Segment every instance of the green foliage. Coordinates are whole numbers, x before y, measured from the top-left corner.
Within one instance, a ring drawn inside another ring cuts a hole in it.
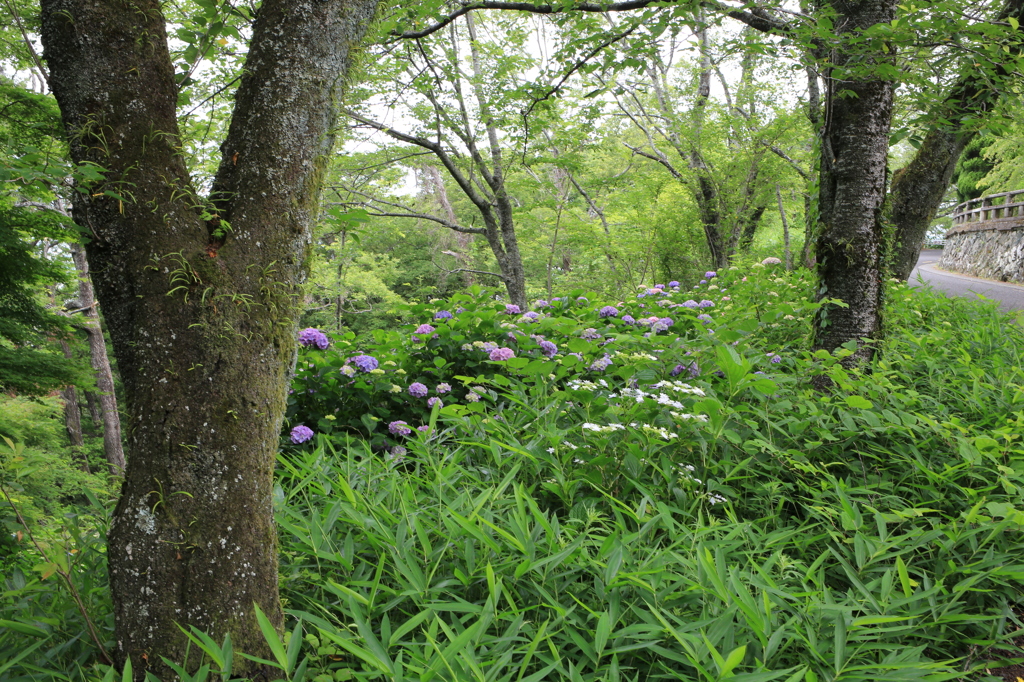
[[[985,177],[993,170],[993,163],[986,156],[986,151],[993,141],[992,137],[977,134],[966,147],[957,163],[954,175],[958,202],[963,202],[983,196],[986,192],[983,185]]]

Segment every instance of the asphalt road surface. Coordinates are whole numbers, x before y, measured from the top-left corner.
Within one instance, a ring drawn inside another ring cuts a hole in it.
[[[947,295],[975,299],[980,295],[988,299],[999,301],[1000,308],[1004,311],[1024,310],[1024,285],[1006,283],[948,272],[937,268],[942,254],[942,250],[922,250],[916,267],[912,273],[909,282],[910,286],[921,286],[921,280]]]

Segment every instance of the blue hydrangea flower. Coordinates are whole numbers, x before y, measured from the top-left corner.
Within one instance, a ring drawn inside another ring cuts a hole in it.
[[[428,407],[433,408],[436,403],[439,407],[443,407],[443,403],[439,397],[432,397],[427,399],[427,403]]]
[[[710,300],[704,299],[699,302],[698,307],[703,308],[714,307],[714,302]]]
[[[434,320],[444,320],[453,318],[453,314],[447,310],[441,310],[436,312],[434,316]]]
[[[553,342],[545,340],[541,340],[539,344],[542,354],[550,358],[557,354],[557,346]]]
[[[709,280],[714,278],[718,276],[716,271],[707,271],[705,274],[705,278]]]
[[[697,319],[701,321],[705,325],[711,324],[713,320],[711,316],[706,314],[697,315]]]
[[[683,307],[690,308],[699,308],[699,304],[695,300],[691,299],[686,301],[681,304]]]
[[[521,314],[520,306],[513,304],[505,304],[505,314]]]
[[[300,424],[293,428],[290,433],[290,439],[293,444],[299,444],[304,443],[312,439],[314,432],[309,427]]]
[[[590,369],[594,371],[603,371],[613,363],[608,354],[606,354],[603,358],[596,360],[590,365]]]
[[[418,398],[427,397],[429,390],[425,385],[419,382],[413,382],[408,388],[408,393],[412,396]]]
[[[678,288],[681,284],[677,281],[672,281],[668,282],[668,286],[672,288]]]
[[[635,319],[631,316],[627,314],[628,315],[624,315],[621,319],[624,323],[631,325],[635,324]]]
[[[599,317],[603,318],[612,317],[616,317],[618,314],[618,310],[614,307],[609,305],[601,308],[599,312]]]
[[[362,354],[352,357],[351,361],[357,368],[363,372],[369,372],[379,367],[379,362],[375,357],[368,355]]]

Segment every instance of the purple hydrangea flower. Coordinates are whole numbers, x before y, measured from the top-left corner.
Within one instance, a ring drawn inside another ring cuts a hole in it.
[[[700,371],[698,363],[696,361],[692,361],[687,367],[689,373],[691,378],[695,378],[700,375]]]
[[[705,325],[711,324],[713,320],[711,316],[706,314],[697,315],[697,319],[701,321]]]
[[[678,288],[681,284],[677,281],[672,281],[668,282],[668,286],[672,288]]]
[[[531,322],[533,322],[540,318],[540,314],[534,311],[530,311],[523,314],[523,318]]]
[[[521,314],[520,306],[513,304],[505,304],[505,314]]]
[[[600,309],[599,313],[599,317],[604,318],[611,317],[615,317],[618,315],[618,311],[615,307],[611,306],[605,306]]]
[[[661,284],[656,284],[653,286],[657,289],[664,289],[665,285]]]
[[[539,344],[542,354],[550,358],[557,354],[557,346],[552,342],[545,340],[541,340]]]
[[[427,399],[427,403],[428,407],[433,408],[436,403],[439,407],[443,407],[443,401],[438,397],[432,397]]]
[[[368,355],[362,354],[352,357],[351,361],[357,368],[363,372],[369,372],[379,367],[379,362],[375,357]]]
[[[456,316],[457,315],[462,313],[465,312],[465,308],[459,307],[457,307],[455,311]]]
[[[498,345],[494,342],[484,342],[482,349],[483,351],[488,352],[492,351],[498,348]]]
[[[489,353],[490,360],[495,361],[506,361],[515,357],[514,351],[512,349],[501,347],[503,348],[496,348]]]
[[[698,307],[703,308],[714,307],[715,305],[713,301],[704,299],[699,302]]]
[[[417,327],[414,333],[418,335],[424,335],[433,333],[436,328],[428,324],[422,324]]]
[[[413,382],[408,388],[408,393],[412,396],[418,398],[427,397],[429,390],[425,385],[419,382]]]
[[[635,319],[631,316],[627,314],[628,315],[624,315],[621,319],[624,323],[631,325],[635,324]]]
[[[597,333],[596,329],[592,328],[586,328],[581,334],[581,338],[588,340],[598,340],[603,338],[602,334]]]
[[[705,274],[705,278],[709,280],[714,278],[718,276],[716,271],[707,271]]]
[[[312,439],[314,432],[308,427],[304,425],[297,425],[290,431],[290,439],[293,444],[299,444],[304,443]]]
[[[389,423],[388,429],[391,434],[398,436],[406,436],[410,435],[412,431],[405,421],[397,420]]]
[[[434,320],[443,320],[450,319],[454,316],[450,311],[446,310],[441,310],[436,312],[434,316]]]
[[[322,350],[326,349],[329,345],[329,339],[324,333],[317,329],[311,327],[305,329],[299,333],[298,342],[305,347],[315,347]]]
[[[417,427],[417,430],[424,433],[429,433],[430,429],[430,425],[421,425]]]
[[[596,360],[590,365],[590,369],[594,371],[603,371],[613,363],[608,354],[606,354],[603,358]]]
[[[702,284],[706,284],[709,282],[705,279],[701,279],[699,283],[699,284],[704,285]]]
[[[537,308],[541,308],[550,307],[550,304],[545,300],[540,299],[542,300],[538,300],[533,304]]]
[[[700,306],[695,300],[691,299],[686,301],[681,304],[683,307],[690,308],[696,308]]]
[[[672,318],[667,317],[663,317],[658,320],[658,324],[664,325],[666,329],[674,325]]]
[[[782,362],[782,358],[779,354],[771,353],[767,355],[769,355],[771,364],[777,364]]]
[[[675,377],[687,370],[686,366],[679,364],[674,367],[670,374],[671,377]]]
[[[440,395],[446,394],[451,392],[452,388],[450,384],[446,383],[441,383],[436,386],[436,392]]]

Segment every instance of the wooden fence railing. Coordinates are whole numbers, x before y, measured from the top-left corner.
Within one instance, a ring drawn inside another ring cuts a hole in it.
[[[995,229],[1009,230],[1024,225],[1024,189],[994,194],[967,201],[958,205],[953,211],[953,225],[948,234],[969,231]]]

